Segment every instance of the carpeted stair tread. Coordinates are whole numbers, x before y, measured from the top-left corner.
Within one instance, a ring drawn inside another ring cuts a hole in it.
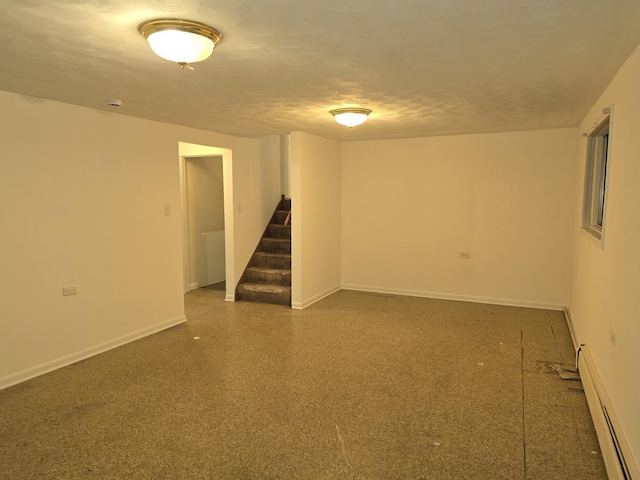
[[[276,238],[266,237],[261,240],[261,244],[264,251],[270,253],[282,253],[291,254],[291,240],[283,238]]]
[[[237,292],[240,300],[255,302],[267,303],[285,305],[290,305],[291,301],[291,287],[287,286],[264,284],[243,283],[238,286]]]
[[[267,237],[266,237],[261,240],[266,241],[270,243],[275,243],[282,244],[291,243],[291,240],[288,238]]]
[[[292,271],[289,269],[272,268],[258,267],[250,267],[246,270],[251,271],[253,271],[261,273],[278,274],[283,275],[290,273]]]
[[[245,283],[241,284],[241,288],[248,291],[266,293],[282,293],[290,290],[290,286],[283,286],[267,284],[259,284]]]
[[[266,268],[276,268],[291,269],[291,254],[282,253],[257,252],[254,256],[256,266]]]
[[[275,213],[275,218],[276,224],[284,225],[283,224],[289,214],[289,210],[277,210]]]
[[[246,269],[247,279],[247,283],[279,285],[284,286],[291,286],[291,270],[289,269],[268,268],[260,267],[250,267]]]
[[[282,238],[291,239],[291,225],[272,224],[274,223],[268,225],[268,229],[270,238]]]
[[[259,256],[269,258],[289,258],[292,256],[289,254],[278,253],[264,252],[256,252],[255,256]]]

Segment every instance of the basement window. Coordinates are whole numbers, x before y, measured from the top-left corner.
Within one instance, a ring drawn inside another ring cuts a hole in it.
[[[593,126],[591,131],[585,135],[587,139],[587,155],[585,169],[585,178],[583,200],[582,228],[598,240],[599,240],[602,248],[605,221],[607,176],[611,150],[611,114],[613,106],[603,109],[603,115]]]

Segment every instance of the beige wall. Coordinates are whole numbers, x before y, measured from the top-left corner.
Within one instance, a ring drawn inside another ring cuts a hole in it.
[[[539,131],[343,143],[342,148],[342,288],[553,308],[560,308],[568,303],[576,170],[574,161],[578,138],[576,128]],[[470,252],[470,259],[459,259],[459,252]]]
[[[300,132],[292,132],[290,139],[291,168],[290,175],[292,194],[292,308],[303,308],[340,289],[341,275],[341,192],[340,143],[335,141]]]
[[[640,46],[630,57],[581,124],[581,131],[586,131],[601,114],[603,108],[613,104],[614,108],[611,130],[611,157],[609,161],[604,249],[587,234],[579,228],[586,147],[586,139],[581,139],[577,165],[576,181],[581,185],[575,198],[573,284],[570,308],[578,342],[588,344],[610,399],[635,457],[636,465],[640,464],[640,375],[637,370],[640,365],[640,305],[638,300],[640,291],[640,91]]]
[[[220,282],[225,281],[224,218],[224,203],[223,170],[222,156],[187,158],[185,162],[189,253],[190,290]]]
[[[261,167],[259,175],[263,181],[265,188],[263,189],[261,203],[263,206],[262,214],[265,218],[270,219],[279,202],[284,191],[281,185],[281,146],[282,140],[281,136],[273,135],[259,138],[260,149]],[[266,228],[266,222],[262,227],[262,229]]]
[[[0,247],[0,386],[11,384],[183,321],[182,272],[182,223],[178,152],[178,141],[232,149],[234,204],[243,204],[243,213],[235,215],[234,240],[236,271],[241,273],[271,215],[265,201],[279,191],[279,163],[274,167],[261,157],[259,140],[233,137],[7,93],[0,91],[0,144],[2,148],[3,173],[0,177],[0,216],[2,223]],[[79,294],[63,298],[62,286],[75,285]],[[270,184],[271,176],[260,176],[266,170],[275,170],[276,185]],[[172,204],[172,216],[164,216],[164,203]]]

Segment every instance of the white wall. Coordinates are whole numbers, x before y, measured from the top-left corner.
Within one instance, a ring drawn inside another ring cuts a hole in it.
[[[341,275],[341,154],[339,142],[301,132],[292,132],[290,138],[290,178],[292,193],[292,307],[298,309],[303,308],[340,289]]]
[[[264,200],[279,190],[279,164],[260,157],[260,140],[239,138],[7,93],[0,91],[0,143],[3,167],[0,183],[0,216],[2,223],[0,247],[0,388],[183,321],[181,226],[178,141],[232,149],[234,204],[243,204],[243,212],[235,215],[234,232],[235,266],[239,276],[252,253],[271,213]],[[77,285],[78,295],[63,298],[62,286]],[[275,170],[275,185],[270,183],[273,176],[260,176],[264,170]],[[172,216],[164,216],[164,203],[173,206]]]
[[[185,162],[187,193],[187,197],[190,287],[193,289],[224,281],[225,277],[224,222],[224,203],[223,170],[222,156],[188,158]]]
[[[260,146],[261,169],[258,173],[263,180],[266,188],[262,191],[261,203],[264,209],[262,213],[267,220],[262,226],[263,231],[265,229],[279,202],[284,191],[281,184],[281,136],[270,136],[259,138]]]
[[[586,139],[581,139],[575,181],[581,184],[575,198],[576,212],[574,216],[574,261],[572,291],[570,308],[578,342],[588,344],[600,375],[634,455],[636,465],[640,464],[640,375],[637,370],[640,365],[640,305],[639,301],[640,283],[640,91],[640,46],[630,57],[581,124],[581,131],[585,131],[601,114],[602,108],[615,104],[611,130],[611,157],[609,161],[604,250],[587,234],[579,229],[586,148]],[[615,344],[610,338],[615,334]]]
[[[539,131],[375,141],[349,142],[342,145],[342,282],[343,288],[561,309],[569,301],[571,248],[576,182],[575,154],[579,137],[576,128]],[[470,259],[459,259],[459,252],[470,252]]]

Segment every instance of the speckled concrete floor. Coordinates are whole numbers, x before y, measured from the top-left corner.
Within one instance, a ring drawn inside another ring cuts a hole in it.
[[[186,297],[187,323],[0,392],[0,478],[5,479],[125,479],[510,479],[607,479],[583,392],[554,374],[535,371],[538,360],[572,364],[574,353],[562,313],[519,308],[341,291],[301,312],[279,306],[223,302],[223,291],[212,288],[190,292]]]

